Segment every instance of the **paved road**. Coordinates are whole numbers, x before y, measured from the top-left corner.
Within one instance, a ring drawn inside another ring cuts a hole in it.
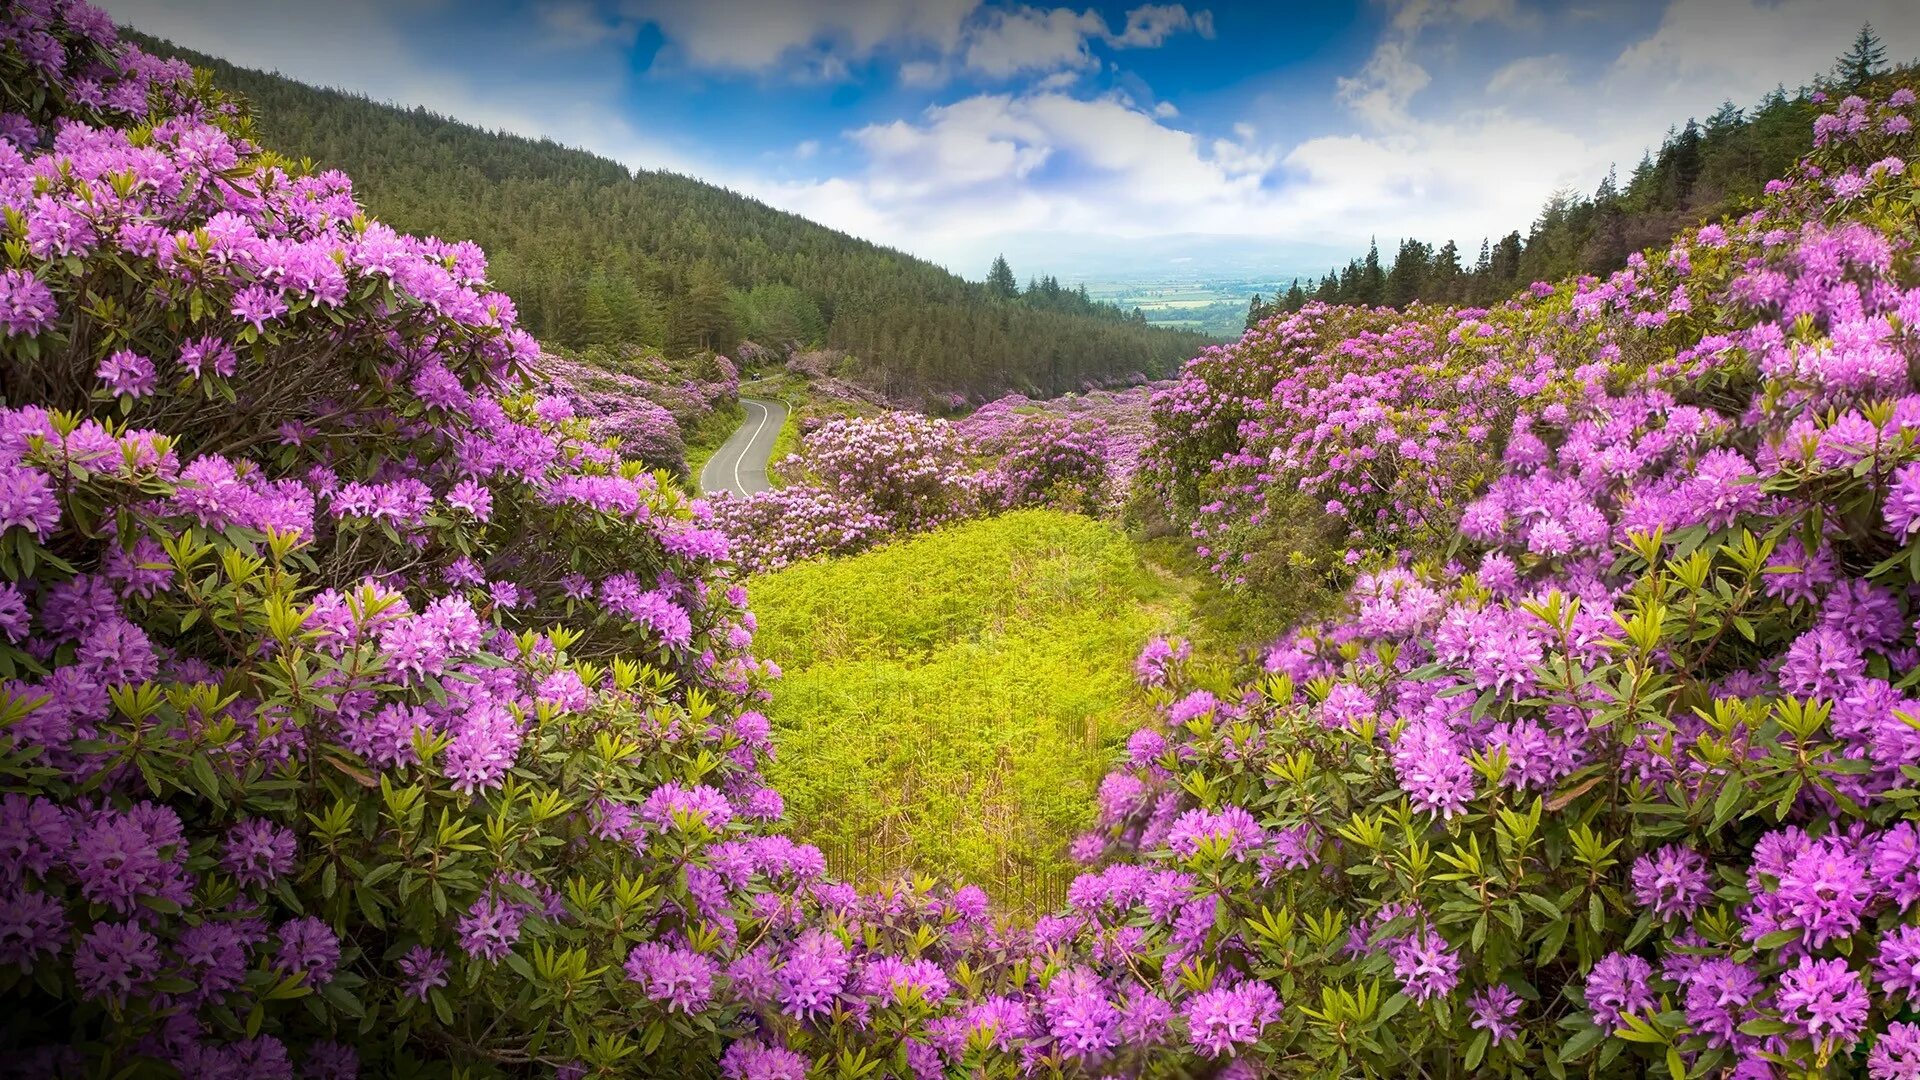
[[[774,443],[786,420],[788,409],[779,401],[742,397],[741,402],[746,414],[743,423],[705,464],[700,474],[700,486],[703,492],[729,491],[741,495],[767,490],[769,486],[767,468]]]

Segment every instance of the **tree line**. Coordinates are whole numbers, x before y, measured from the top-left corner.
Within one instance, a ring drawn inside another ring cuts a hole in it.
[[[211,70],[219,84],[246,97],[269,148],[354,175],[358,194],[371,213],[402,231],[473,240],[488,250],[493,284],[514,299],[525,325],[543,339],[569,345],[640,343],[680,356],[706,350],[729,353],[747,339],[766,346],[832,346],[856,357],[856,377],[890,394],[951,390],[984,394],[1009,389],[1048,394],[1136,372],[1165,375],[1208,342],[1197,333],[1159,327],[1045,277],[1010,295],[995,282],[970,282],[932,263],[833,230],[720,187],[664,171],[631,171],[619,163],[554,142],[483,130],[421,109],[405,109],[247,69],[145,37],[142,46]]]
[[[1676,232],[1701,220],[1720,217],[1762,191],[1767,180],[1787,173],[1811,148],[1816,92],[1851,94],[1889,71],[1884,46],[1868,24],[1826,75],[1791,94],[1779,86],[1750,109],[1726,102],[1703,123],[1693,119],[1668,131],[1657,152],[1646,153],[1623,184],[1612,169],[1590,197],[1569,189],[1552,194],[1524,237],[1517,229],[1493,241],[1483,239],[1472,261],[1451,239],[1438,246],[1412,238],[1403,239],[1388,263],[1375,242],[1366,254],[1310,283],[1294,280],[1290,288],[1269,300],[1256,294],[1249,306],[1247,327],[1273,314],[1297,310],[1309,301],[1400,308],[1414,302],[1477,306],[1496,304],[1533,281],[1549,281],[1580,273],[1603,275],[1622,268],[1631,253],[1668,242]]]

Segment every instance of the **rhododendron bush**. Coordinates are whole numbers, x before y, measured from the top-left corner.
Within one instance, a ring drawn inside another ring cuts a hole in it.
[[[1466,1066],[1528,1074],[1594,1066],[1623,1073],[1663,1067],[1674,1075],[1916,1074],[1920,1035],[1907,1010],[1915,985],[1920,702],[1914,701],[1920,400],[1914,389],[1920,281],[1914,262],[1916,187],[1906,168],[1914,93],[1902,88],[1877,105],[1850,97],[1820,121],[1815,156],[1741,221],[1704,227],[1609,278],[1548,286],[1498,311],[1366,312],[1310,307],[1197,360],[1158,401],[1153,482],[1232,581],[1261,554],[1260,514],[1314,511],[1339,524],[1356,580],[1339,617],[1288,635],[1268,653],[1264,678],[1230,693],[1180,682],[1170,649],[1143,656],[1143,675],[1168,681],[1167,730],[1136,735],[1131,768],[1108,778],[1105,831],[1085,841],[1124,851],[1170,849],[1212,886],[1214,908],[1192,957],[1279,978],[1288,1030],[1342,1066],[1461,1055]],[[1125,862],[1103,873],[1099,897],[1141,887]]]
[[[705,955],[738,940],[731,908],[774,924],[791,916],[796,885],[819,878],[819,854],[750,832],[781,809],[756,772],[765,743],[743,594],[718,573],[726,543],[671,486],[593,438],[568,399],[535,395],[527,378],[539,356],[473,246],[402,236],[362,216],[343,175],[298,175],[251,143],[247,118],[185,69],[118,44],[110,20],[84,5],[9,4],[1,40],[0,189],[7,265],[0,272],[0,787],[0,966],[9,1004],[0,1031],[5,1071],[64,1074],[164,1068],[195,1076],[349,1075],[411,1059],[607,1067],[645,1049],[665,1072],[717,1058]]]
[[[1263,564],[1351,590],[1336,616],[1282,636],[1249,683],[1198,671],[1180,642],[1150,643],[1137,674],[1162,711],[1105,783],[1066,910],[1024,926],[995,921],[980,890],[915,882],[864,894],[826,880],[819,852],[780,835],[781,797],[762,782],[769,670],[747,654],[755,624],[732,574],[838,540],[730,551],[758,501],[691,502],[536,377],[542,359],[472,246],[404,236],[364,218],[344,176],[303,174],[254,145],[245,111],[184,69],[129,49],[93,8],[46,0],[7,5],[0,35],[0,909],[0,1061],[23,1075],[724,1075],[728,1077],[1438,1073],[1911,1076],[1920,1065],[1920,828],[1916,828],[1920,433],[1911,92],[1832,104],[1812,159],[1740,221],[1698,229],[1609,279],[1563,283],[1491,312],[1305,310],[1196,360],[1159,400],[1144,477],[1232,580]],[[899,415],[823,428],[801,448],[812,526],[866,536],[932,526],[983,505],[974,449],[944,423]]]
[[[686,442],[690,430],[720,409],[738,402],[739,374],[730,359],[706,353],[678,363],[646,348],[591,346],[576,354],[546,350],[539,367],[590,421],[593,434],[618,438],[623,453],[682,476],[687,475]]]
[[[1038,402],[1015,394],[990,402],[955,424],[965,438],[998,457],[984,481],[990,504],[1016,506],[1050,503],[1086,513],[1110,513],[1124,502],[1152,427],[1147,407],[1151,392],[1146,386],[1122,391],[1097,390]]]
[[[982,514],[1043,504],[1092,514],[1116,510],[1138,461],[1148,428],[1144,388],[1119,394],[1102,391],[1040,404],[1017,395],[999,399],[961,420],[951,421],[900,411],[828,421],[805,433],[799,452],[780,463],[785,485],[743,498],[722,493],[713,498],[716,527],[728,536],[739,566],[753,573],[772,570],[810,558],[854,553],[896,536],[922,531]]]
[[[715,525],[731,539],[739,565],[752,572],[772,570],[806,558],[855,552],[892,535],[923,530],[968,517],[979,509],[979,479],[951,422],[894,410],[874,417],[852,417],[830,421],[805,436],[799,451],[781,464],[784,486],[744,497],[721,493],[712,497]]]

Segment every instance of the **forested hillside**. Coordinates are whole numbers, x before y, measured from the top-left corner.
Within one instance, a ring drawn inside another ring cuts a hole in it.
[[[1660,244],[1684,227],[1723,217],[1760,194],[1769,181],[1784,175],[1813,147],[1813,122],[1825,97],[1867,91],[1872,81],[1903,75],[1912,65],[1890,69],[1885,50],[1870,27],[1863,27],[1853,44],[1815,84],[1792,93],[1778,87],[1749,109],[1725,101],[1704,123],[1691,119],[1668,131],[1657,153],[1647,152],[1623,183],[1611,170],[1590,197],[1570,189],[1552,195],[1525,235],[1516,229],[1498,240],[1482,239],[1476,258],[1449,239],[1439,245],[1407,237],[1386,261],[1376,246],[1315,283],[1298,283],[1268,304],[1256,295],[1246,320],[1249,327],[1275,313],[1298,310],[1310,301],[1402,308],[1414,301],[1482,306],[1506,299],[1530,283],[1579,274],[1607,275],[1624,267],[1630,254]]]
[[[476,241],[489,252],[494,284],[514,298],[526,326],[543,339],[574,345],[638,341],[677,355],[708,349],[728,353],[744,338],[763,344],[823,344],[855,355],[861,380],[893,395],[930,390],[975,392],[1015,388],[1052,392],[1137,373],[1166,374],[1205,343],[1199,334],[1149,327],[1140,319],[1057,287],[1028,295],[966,280],[923,260],[855,238],[702,181],[667,172],[631,172],[619,163],[559,144],[482,130],[421,109],[405,110],[339,91],[319,89],[135,35],[148,49],[212,70],[216,84],[249,99],[265,143],[281,153],[351,173],[370,212],[401,230]]]

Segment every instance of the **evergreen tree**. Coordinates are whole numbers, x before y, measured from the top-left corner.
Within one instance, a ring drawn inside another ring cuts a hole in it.
[[[1290,311],[1297,311],[1307,303],[1307,293],[1302,289],[1299,278],[1295,277],[1292,281],[1288,290],[1284,297],[1283,310]]]
[[[1617,179],[1617,171],[1614,165],[1610,164],[1608,172],[1596,190],[1594,202],[1604,204],[1614,202],[1620,198]]]
[[[1456,303],[1464,299],[1462,284],[1464,270],[1460,262],[1458,247],[1452,240],[1448,240],[1436,253],[1428,281],[1427,292],[1422,298],[1441,303]]]
[[[1358,291],[1353,302],[1370,306],[1380,305],[1386,301],[1386,278],[1379,254],[1377,240],[1370,240],[1370,247],[1358,274]]]
[[[734,308],[725,279],[712,263],[703,261],[694,266],[681,293],[676,299],[670,324],[668,350],[676,355],[689,355],[699,351],[731,352],[738,341],[733,315]]]
[[[1883,44],[1869,22],[1863,24],[1849,49],[1836,60],[1832,73],[1833,81],[1850,90],[1858,90],[1872,77],[1886,70],[1886,54]]]
[[[1011,300],[1017,297],[1019,292],[1016,280],[1010,267],[1003,255],[997,255],[992,264],[986,283],[989,295],[1002,300]]]
[[[1415,239],[1407,238],[1402,241],[1385,282],[1385,302],[1391,306],[1401,309],[1426,295],[1431,268],[1432,250],[1430,246]]]
[[[606,276],[597,274],[587,283],[575,331],[575,344],[615,344],[622,338],[613,293]]]

